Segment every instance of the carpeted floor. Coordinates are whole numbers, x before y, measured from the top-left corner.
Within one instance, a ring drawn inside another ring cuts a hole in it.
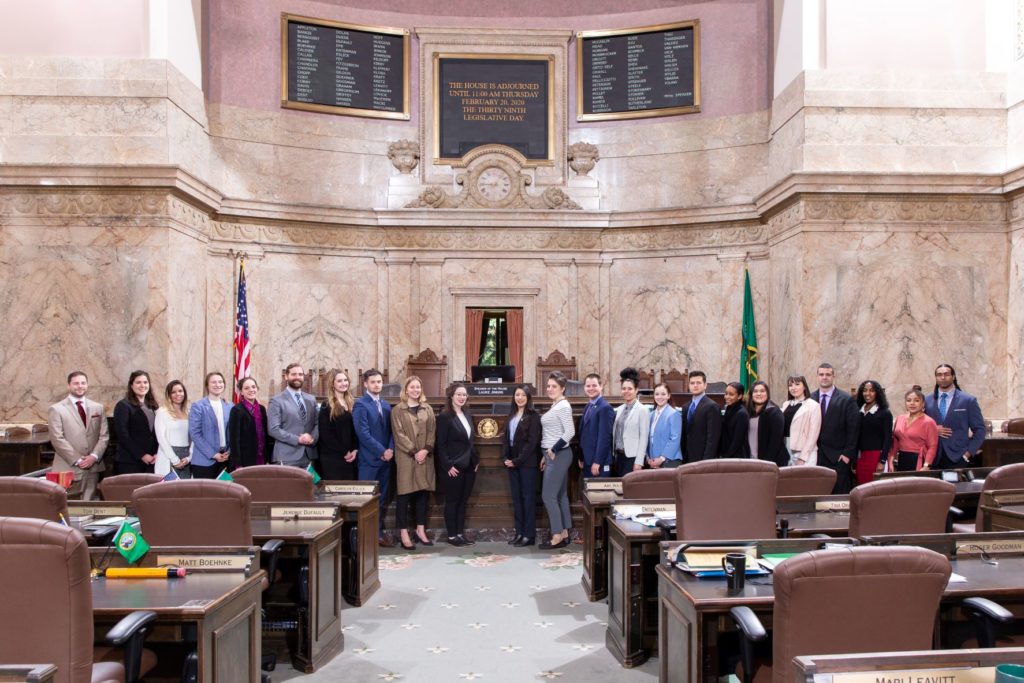
[[[348,607],[343,612],[345,650],[325,667],[302,681],[312,683],[323,681],[400,681],[404,683],[469,680],[510,682],[553,680],[584,683],[646,681],[656,680],[656,658],[635,669],[623,669],[605,647],[606,602],[588,603],[580,584],[582,556],[579,544],[555,552],[514,548],[504,543],[483,543],[460,549],[439,543],[430,549],[419,546],[417,551],[381,550],[381,589],[362,608]],[[301,675],[282,660],[273,674],[273,681],[285,681]]]

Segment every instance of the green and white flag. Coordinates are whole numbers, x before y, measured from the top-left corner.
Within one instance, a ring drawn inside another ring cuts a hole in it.
[[[312,475],[314,485],[320,482],[322,478],[316,471],[311,462],[307,467],[306,470],[308,472]]]
[[[150,547],[141,534],[141,533],[135,530],[134,526],[125,520],[121,525],[114,539],[115,544],[119,553],[131,564],[135,563],[148,551]]]
[[[216,477],[216,481],[223,481],[232,482],[233,478],[230,474],[226,468]]]

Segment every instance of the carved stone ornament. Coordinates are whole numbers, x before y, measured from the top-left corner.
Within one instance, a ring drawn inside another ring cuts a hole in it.
[[[454,181],[464,189],[453,195],[438,186],[429,186],[413,201],[407,204],[405,208],[442,208],[503,209],[538,209],[542,210],[563,209],[577,210],[582,207],[574,201],[561,189],[554,187],[547,188],[539,195],[529,194],[525,189],[533,183],[533,178],[522,171],[527,159],[514,149],[500,145],[489,145],[476,148],[464,156],[458,168],[465,168],[464,172],[458,173]]]
[[[568,154],[569,166],[580,176],[586,176],[594,167],[596,163],[600,158],[597,146],[586,142],[578,142],[568,146]]]
[[[419,162],[419,145],[413,141],[402,139],[389,144],[387,156],[394,166],[397,169],[403,174],[409,174],[415,169]]]

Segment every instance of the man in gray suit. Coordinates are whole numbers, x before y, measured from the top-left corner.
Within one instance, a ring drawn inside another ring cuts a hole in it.
[[[86,398],[88,379],[84,372],[72,371],[67,378],[69,395],[63,400],[51,406],[48,411],[48,421],[50,440],[55,452],[52,468],[55,472],[70,471],[74,473],[75,487],[81,487],[83,500],[96,500],[96,488],[100,472],[105,468],[102,459],[108,443],[108,432],[107,421],[103,405]]]
[[[270,399],[267,415],[269,435],[275,440],[272,462],[306,468],[316,456],[315,445],[318,439],[318,415],[314,396],[301,391],[304,378],[304,370],[300,364],[292,363],[286,367],[286,389]]]

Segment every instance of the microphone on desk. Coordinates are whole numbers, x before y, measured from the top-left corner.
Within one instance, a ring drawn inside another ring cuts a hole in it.
[[[163,578],[169,579],[172,578],[185,578],[187,569],[175,567],[164,567],[162,568],[109,568],[104,571],[105,578],[132,579]]]

